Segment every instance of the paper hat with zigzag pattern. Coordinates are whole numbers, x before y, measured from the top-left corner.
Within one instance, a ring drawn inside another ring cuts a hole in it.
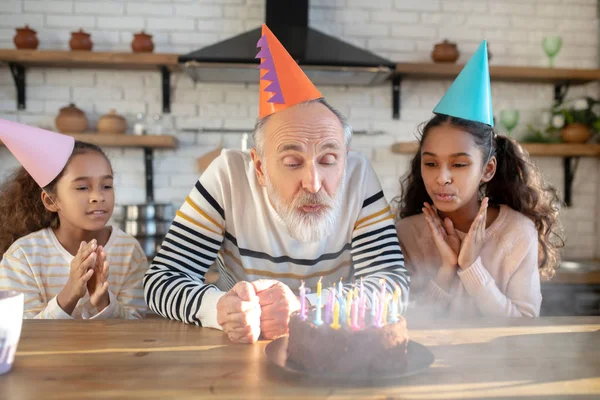
[[[322,94],[317,89],[267,26],[262,24],[262,35],[257,44],[261,49],[255,57],[261,59],[260,68],[259,118],[263,118],[274,113],[306,101],[322,98]]]
[[[457,77],[454,82],[432,112],[446,115],[483,123],[494,127],[494,122],[488,60],[487,42],[484,40]]]
[[[2,119],[0,119],[0,138],[2,141],[15,157],[41,188],[43,188],[53,181],[60,173],[64,168],[74,149],[74,139],[69,136],[46,130]]]

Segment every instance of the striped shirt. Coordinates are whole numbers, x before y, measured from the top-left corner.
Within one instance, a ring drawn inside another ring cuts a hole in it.
[[[0,264],[0,290],[14,290],[24,293],[25,298],[24,311],[24,318],[51,319],[97,319],[112,318],[139,319],[143,317],[147,309],[143,296],[142,279],[147,269],[147,259],[136,239],[117,228],[113,227],[111,234],[104,248],[109,266],[109,292],[110,304],[100,312],[91,304],[88,293],[80,299],[71,315],[67,314],[57,303],[57,296],[69,279],[70,264],[74,257],[62,246],[50,228],[40,230],[23,237],[14,242],[4,255]]]
[[[249,153],[232,150],[223,150],[197,182],[178,211],[161,247],[144,278],[144,294],[150,308],[164,317],[198,325],[218,328],[216,305],[221,296],[238,282],[268,278],[281,281],[297,293],[302,279],[308,287],[315,289],[319,277],[323,277],[323,289],[343,279],[346,292],[354,281],[362,278],[367,292],[380,291],[382,278],[391,294],[396,283],[402,289],[403,304],[407,301],[409,280],[389,205],[385,199],[379,182],[367,159],[358,153],[350,152],[347,158],[345,190],[341,210],[334,233],[319,242],[301,243],[290,236],[284,223],[272,207],[265,188],[258,183]],[[220,275],[216,284],[204,284],[205,274],[215,261]],[[314,294],[309,299],[313,305],[316,299]]]

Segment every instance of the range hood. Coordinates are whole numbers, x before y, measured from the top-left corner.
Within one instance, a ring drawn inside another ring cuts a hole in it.
[[[365,50],[318,31],[308,26],[309,0],[286,1],[282,0],[266,0],[266,24],[304,71],[314,84],[341,85],[372,85],[380,83],[389,78],[394,69],[394,63]],[[185,70],[194,80],[203,82],[258,83],[259,79],[258,61],[255,57],[258,52],[256,45],[261,35],[261,27],[179,57],[179,62],[183,64]]]

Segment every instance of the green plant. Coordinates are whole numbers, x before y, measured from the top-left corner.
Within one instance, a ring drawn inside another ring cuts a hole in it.
[[[590,97],[586,97],[573,100],[558,106],[554,107],[551,125],[556,129],[560,129],[564,126],[569,124],[578,123],[586,125],[596,133],[600,132],[600,115],[594,109],[598,105],[600,105],[600,102]]]

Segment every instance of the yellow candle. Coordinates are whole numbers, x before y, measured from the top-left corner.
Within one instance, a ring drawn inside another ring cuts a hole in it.
[[[382,324],[385,325],[387,324],[388,303],[389,298],[386,298],[386,301],[384,301],[383,311],[382,318]]]
[[[339,323],[339,304],[337,300],[336,300],[334,304],[333,317],[333,321],[331,325],[330,325],[332,329],[336,329],[336,330],[341,328],[341,326]]]
[[[322,282],[322,278],[321,276],[317,284],[317,295],[320,299],[321,296],[322,284],[321,280]]]

